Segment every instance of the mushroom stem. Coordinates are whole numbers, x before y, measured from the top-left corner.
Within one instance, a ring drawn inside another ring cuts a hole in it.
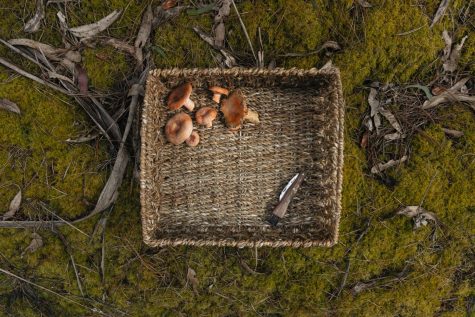
[[[199,134],[195,131],[193,131],[190,136],[186,141],[186,144],[191,147],[195,147],[199,144],[200,140],[200,138]]]
[[[212,99],[215,102],[219,104],[220,103],[221,95],[223,94],[218,93],[214,93]]]
[[[185,101],[184,105],[189,111],[193,111],[194,107],[195,107],[195,103],[189,98]]]
[[[245,115],[243,119],[245,121],[257,124],[261,121],[259,121],[259,116],[257,112],[250,109],[248,109],[248,111],[246,115]]]

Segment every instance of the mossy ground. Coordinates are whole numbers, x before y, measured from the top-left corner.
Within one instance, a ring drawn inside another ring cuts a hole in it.
[[[409,162],[391,173],[399,180],[393,191],[368,177],[365,154],[357,145],[355,134],[362,113],[367,107],[365,91],[360,88],[365,79],[401,83],[427,83],[440,63],[437,59],[444,44],[440,34],[445,27],[459,38],[469,34],[461,62],[474,73],[475,36],[472,25],[459,23],[459,10],[468,3],[462,0],[452,1],[447,17],[432,29],[427,28],[440,1],[394,1],[372,0],[373,8],[363,9],[351,1],[310,1],[294,0],[246,1],[237,3],[253,43],[257,47],[257,29],[261,28],[266,61],[275,59],[279,67],[320,67],[329,59],[322,54],[299,58],[283,58],[281,54],[314,50],[328,40],[337,40],[344,49],[331,59],[341,69],[346,103],[346,120],[343,207],[339,244],[331,249],[274,249],[196,248],[186,247],[151,250],[142,243],[137,182],[129,176],[122,187],[119,199],[109,218],[105,238],[105,281],[100,278],[100,241],[89,242],[87,237],[68,227],[61,229],[71,245],[90,305],[102,301],[133,316],[253,316],[326,316],[464,316],[466,308],[475,296],[475,194],[475,115],[461,106],[450,107],[447,126],[464,131],[465,136],[457,141],[446,139],[440,125],[432,125],[414,140]],[[0,68],[0,97],[15,101],[23,111],[21,116],[0,112],[0,210],[5,210],[20,186],[25,194],[21,212],[32,217],[45,213],[37,204],[44,200],[62,217],[73,218],[86,212],[98,196],[107,176],[108,157],[105,142],[69,146],[65,141],[92,127],[75,102]],[[46,245],[37,252],[20,257],[22,250],[29,244],[31,230],[0,230],[0,266],[61,294],[80,295],[69,258],[57,236],[46,230],[40,231]],[[216,67],[215,53],[192,32],[191,26],[198,25],[209,31],[212,21],[211,15],[190,16],[184,12],[179,18],[157,30],[152,45],[156,67]],[[67,302],[56,296],[0,275],[0,314],[15,316],[95,315],[81,307]],[[83,1],[80,6],[68,5],[71,26],[93,21],[118,8],[124,8],[124,16],[107,31],[113,36],[130,40],[136,32],[146,2],[123,0]],[[83,55],[92,84],[104,92],[120,83],[133,64],[127,57],[108,48],[87,48]],[[0,3],[0,34],[1,38],[29,37],[21,31],[24,21],[34,12],[34,1],[7,1]],[[400,206],[417,205],[422,202],[426,209],[435,212],[443,224],[441,228],[424,227],[414,232],[410,219],[393,215]],[[252,57],[236,15],[232,13],[227,22],[229,45],[244,62]],[[60,46],[54,6],[50,5],[44,30],[31,37]],[[407,273],[403,279],[381,283],[355,296],[350,286],[384,276],[395,276],[405,268]],[[186,283],[187,267],[196,270],[200,284],[196,295]],[[346,258],[351,262],[346,285],[338,298],[330,300],[332,294],[338,290],[346,268]],[[86,232],[91,233],[98,218],[78,226]],[[371,227],[359,243],[354,242],[369,219]],[[404,36],[395,35],[421,26],[420,30]],[[20,62],[2,47],[0,54]],[[260,274],[251,274],[240,262],[245,263]]]

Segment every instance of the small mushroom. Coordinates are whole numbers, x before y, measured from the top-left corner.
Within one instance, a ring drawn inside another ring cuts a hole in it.
[[[259,118],[258,113],[248,108],[245,100],[240,90],[236,90],[230,94],[228,98],[222,100],[221,111],[224,115],[227,125],[231,131],[235,132],[240,128],[242,121],[246,121],[254,123],[259,123]]]
[[[167,123],[165,127],[165,133],[168,141],[173,144],[178,145],[184,142],[189,138],[193,131],[193,126],[191,117],[185,113],[178,113],[170,119]]]
[[[195,131],[193,131],[188,139],[186,139],[186,144],[191,147],[195,147],[199,144],[200,140],[200,138],[199,134]]]
[[[190,98],[190,96],[192,91],[192,87],[191,83],[186,83],[182,85],[175,88],[170,94],[168,98],[168,106],[170,110],[176,110],[184,106],[190,111],[193,111],[194,107],[194,102]]]
[[[217,110],[213,108],[209,107],[204,107],[199,109],[196,113],[196,120],[199,125],[203,125],[207,127],[207,128],[211,128],[212,127],[212,123],[215,119],[217,115]]]
[[[221,97],[221,95],[226,95],[227,97],[229,93],[228,89],[217,86],[213,86],[208,89],[212,92],[213,92],[213,101],[219,104]]]

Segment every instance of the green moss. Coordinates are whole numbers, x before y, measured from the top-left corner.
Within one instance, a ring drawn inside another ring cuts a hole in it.
[[[470,34],[463,51],[460,66],[475,71],[472,59],[475,48],[472,28],[446,16],[434,29],[427,28],[440,0],[422,1],[418,7],[411,1],[371,1],[373,8],[363,9],[350,0],[335,1],[317,0],[315,9],[310,1],[247,1],[238,1],[238,7],[254,48],[259,49],[258,28],[260,28],[266,63],[275,58],[278,67],[319,67],[329,59],[324,52],[301,58],[283,57],[285,53],[314,51],[328,40],[337,40],[344,49],[330,57],[341,68],[346,103],[345,158],[340,244],[332,248],[293,249],[173,248],[151,250],[142,244],[137,182],[128,177],[121,189],[118,202],[109,217],[105,237],[105,280],[101,280],[100,267],[102,246],[100,234],[91,239],[77,230],[90,234],[97,218],[73,228],[65,227],[61,229],[71,245],[85,292],[96,306],[115,316],[118,308],[134,316],[265,315],[307,316],[324,315],[353,316],[407,316],[456,315],[465,308],[469,297],[474,296],[473,261],[473,237],[475,233],[474,159],[475,147],[475,122],[473,114],[462,106],[447,107],[440,112],[444,119],[441,124],[432,125],[414,139],[409,161],[394,174],[399,183],[392,191],[364,174],[367,170],[365,154],[357,145],[355,134],[362,112],[367,108],[366,95],[359,89],[365,79],[398,82],[428,82],[443,46],[442,29],[448,29],[458,39]],[[19,216],[45,215],[38,202],[45,201],[60,215],[70,219],[86,212],[98,196],[107,176],[103,165],[108,156],[105,142],[70,146],[64,140],[82,134],[90,125],[78,106],[63,97],[21,78],[9,79],[9,72],[0,69],[0,97],[15,101],[23,111],[21,116],[0,112],[0,210],[5,210],[20,186],[24,191],[24,201]],[[38,230],[46,245],[33,254],[20,255],[30,241],[31,230],[0,230],[0,265],[62,294],[80,295],[69,257],[59,239],[47,230]],[[151,45],[156,67],[215,67],[217,54],[190,29],[193,25],[211,33],[212,15],[188,16],[185,11],[180,17],[157,31]],[[124,8],[124,14],[105,34],[131,42],[140,24],[140,16],[148,2],[111,0],[82,2],[80,6],[68,6],[69,25],[74,26],[95,21],[118,8]],[[31,294],[38,294],[38,302],[16,296],[10,279],[0,274],[0,307],[13,315],[86,315],[88,310],[67,302],[52,294],[33,288]],[[104,92],[119,86],[133,66],[131,58],[108,47],[97,46],[83,51],[84,63],[92,86]],[[7,1],[7,10],[0,10],[0,34],[3,38],[24,37],[20,17],[31,16],[35,4]],[[252,65],[253,57],[236,14],[233,10],[226,22],[228,46],[242,64]],[[425,208],[437,214],[442,224],[435,232],[431,226],[414,230],[411,219],[394,214],[402,205],[418,205],[422,201]],[[56,9],[49,5],[45,27],[32,37],[61,47],[55,19]],[[188,266],[195,270],[199,279],[198,294],[194,294],[186,278]],[[384,281],[356,295],[350,291],[355,284],[377,279]],[[463,131],[466,135],[458,140],[450,140],[441,131],[442,126]],[[328,299],[339,289],[348,258],[351,263],[346,285],[338,298]],[[452,1],[449,13],[456,14],[467,4],[461,0]],[[370,218],[371,223],[367,234],[355,245],[356,239]],[[404,277],[395,282],[384,283],[405,269]],[[32,66],[9,54],[9,58],[28,69]],[[445,308],[443,299],[455,298],[452,309]],[[259,273],[253,274],[244,268],[243,262]],[[405,35],[397,35],[421,27],[418,31]],[[104,297],[108,306],[99,305]],[[0,54],[7,55],[3,47]]]
[[[115,85],[119,84],[127,79],[127,75],[133,67],[133,63],[127,60],[125,53],[119,52],[112,47],[106,46],[108,47],[99,47],[92,49],[89,48],[83,51],[83,66],[86,71],[90,81],[90,85],[98,90],[106,91],[111,89]]]

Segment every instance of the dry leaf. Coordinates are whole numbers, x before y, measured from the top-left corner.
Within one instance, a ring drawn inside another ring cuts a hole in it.
[[[81,56],[79,52],[75,51],[70,51],[66,49],[60,48],[56,48],[50,45],[39,42],[33,40],[20,38],[21,39],[15,39],[9,40],[9,44],[16,46],[24,46],[32,49],[40,53],[40,59],[44,55],[48,59],[53,61],[57,61],[72,73],[74,72],[75,62],[81,62]]]
[[[21,256],[22,257],[27,253],[32,253],[34,252],[43,246],[43,241],[42,237],[38,234],[36,233],[32,233],[31,237],[32,239],[30,243],[25,249],[22,253]]]
[[[47,44],[28,39],[18,38],[20,39],[12,39],[8,41],[11,45],[18,46],[26,46],[26,47],[34,49],[42,53],[51,60],[58,61],[62,58],[59,56],[67,51],[64,49],[59,49]]]
[[[57,17],[59,22],[60,28],[63,33],[63,39],[65,34],[69,29],[69,28],[67,24],[65,15],[60,11],[57,12]]]
[[[377,174],[389,168],[397,165],[406,161],[407,160],[407,156],[404,155],[404,156],[397,160],[389,160],[389,161],[385,163],[381,163],[377,164],[371,168],[371,173],[376,174]]]
[[[2,220],[4,221],[9,219],[13,217],[20,208],[22,200],[22,191],[20,190],[15,196],[10,203],[9,209],[3,216]]]
[[[198,288],[199,282],[196,276],[196,272],[192,268],[188,268],[187,275],[187,282],[191,284],[194,292],[196,294],[198,294]]]
[[[44,0],[37,0],[36,4],[36,8],[35,15],[26,23],[24,27],[24,31],[28,33],[32,33],[36,32],[40,29],[41,23],[45,16],[44,4]]]
[[[468,36],[463,37],[460,44],[456,44],[452,49],[452,40],[448,34],[446,30],[443,31],[443,37],[446,43],[446,47],[444,49],[443,64],[443,68],[445,72],[454,72],[457,68],[463,46]]]
[[[74,85],[74,81],[68,77],[57,73],[52,71],[49,71],[48,73],[48,77],[51,79],[56,79],[69,82],[70,83]]]
[[[128,93],[128,97],[139,95],[144,96],[145,94],[145,90],[143,85],[139,84],[133,84],[129,90]]]
[[[102,42],[103,44],[110,45],[115,48],[122,51],[127,53],[133,56],[135,56],[135,47],[117,39],[113,38],[103,39]]]
[[[379,134],[379,128],[381,125],[381,119],[379,113],[376,113],[373,118],[374,124],[374,125],[376,129],[377,134]]]
[[[230,12],[231,0],[220,0],[218,4],[219,6],[218,12],[217,13],[214,18],[215,25],[217,23],[223,22],[226,17],[229,16]]]
[[[464,136],[464,133],[460,131],[449,129],[444,128],[442,129],[446,135],[456,138],[460,138],[460,137]]]
[[[392,141],[402,139],[406,137],[406,135],[398,132],[393,133],[384,135],[384,139],[390,141]]]
[[[88,94],[88,77],[87,73],[85,69],[79,65],[76,65],[77,79],[79,89],[80,93],[85,95]]]
[[[177,17],[180,13],[185,7],[186,6],[177,6],[167,9],[165,9],[161,6],[157,6],[154,13],[154,18],[152,23],[152,27],[155,28],[173,18]]]
[[[441,18],[444,14],[448,7],[450,2],[450,0],[442,0],[431,23],[430,28],[432,28]]]
[[[460,80],[451,87],[448,90],[453,93],[454,92],[459,92],[457,91],[463,92],[464,86],[466,89],[466,85],[465,85],[470,79],[470,77],[465,77]]]
[[[76,51],[66,51],[65,55],[64,53],[65,58],[75,63],[79,63],[83,60],[82,59],[80,52]]]
[[[377,91],[375,88],[370,88],[370,92],[368,96],[368,102],[370,106],[371,110],[371,114],[370,112],[371,117],[374,117],[378,112],[379,114],[379,109],[380,103],[376,98],[378,92]]]
[[[360,147],[365,149],[366,148],[367,148],[369,141],[369,133],[367,132],[365,132],[362,137],[360,143]]]
[[[232,67],[236,65],[236,61],[234,57],[226,50],[222,48],[217,48],[224,58],[224,63],[223,61],[224,66],[228,67]],[[214,48],[214,39],[209,35],[197,27],[193,27],[193,29],[203,40]]]
[[[217,24],[214,29],[214,46],[218,47],[216,48],[220,48],[224,47],[225,33],[225,26],[223,22],[221,22]]]
[[[437,224],[439,223],[438,219],[434,213],[430,212],[425,212],[421,213],[414,218],[415,229],[416,229],[422,226],[426,226],[428,223],[430,221],[435,222],[433,223]]]
[[[407,206],[397,212],[398,215],[404,215],[408,217],[412,218],[423,212],[425,212],[427,211],[423,208],[419,206]]]
[[[0,109],[1,109],[18,114],[21,114],[21,112],[17,104],[7,99],[0,99]]]
[[[122,10],[115,10],[107,16],[100,20],[94,23],[73,28],[69,28],[69,31],[75,36],[79,38],[84,39],[91,38],[95,36],[99,33],[105,30],[120,17]]]
[[[320,48],[320,50],[325,49],[337,50],[341,50],[341,46],[335,41],[326,41]]]
[[[363,7],[365,8],[369,8],[372,7],[372,3],[371,5],[368,1],[364,0],[357,0],[358,4]]]
[[[247,263],[243,260],[240,260],[240,263],[243,268],[249,273],[253,275],[258,275],[263,274],[263,273],[255,271],[256,270],[251,269]]]
[[[456,93],[445,92],[441,94],[436,96],[435,96],[429,100],[424,102],[422,109],[429,109],[444,103],[463,102],[468,103],[474,105],[475,103],[475,96],[469,96],[464,94]]]
[[[143,48],[149,38],[152,29],[153,15],[152,6],[148,5],[142,19],[142,23],[138,32],[135,42],[134,46],[137,48]]]
[[[406,206],[406,207],[402,209],[397,212],[398,215],[404,215],[408,217],[413,218],[415,226],[415,229],[428,224],[428,221],[432,221],[438,225],[439,221],[437,217],[434,213],[430,212],[419,206]]]
[[[66,141],[67,143],[76,144],[82,143],[89,142],[95,139],[100,135],[98,134],[89,134],[91,135],[81,136],[75,139],[68,138]]]
[[[374,130],[374,126],[373,122],[370,117],[371,116],[365,115],[364,120],[363,118],[363,122],[366,127],[370,132]]]
[[[363,291],[369,288],[375,284],[375,282],[367,283],[362,282],[358,282],[353,286],[352,290],[352,294],[355,296],[362,292]]]
[[[465,77],[460,80],[455,84],[451,88],[447,89],[438,95],[433,96],[432,98],[424,102],[422,109],[429,109],[444,103],[455,102],[462,102],[469,103],[472,108],[475,104],[475,96],[470,96],[463,93],[458,92],[463,90],[463,88],[470,78],[471,77]]]
[[[333,66],[332,60],[328,60],[320,69],[320,70],[324,70],[332,68]]]
[[[450,57],[450,53],[452,49],[452,45],[453,43],[452,39],[448,33],[447,30],[444,30],[442,34],[443,40],[444,38],[445,46],[443,51],[443,55],[442,60],[445,61]]]
[[[402,134],[402,129],[400,125],[394,115],[388,110],[382,107],[379,108],[379,113],[380,113],[389,121],[391,125],[395,130],[401,134]]]
[[[168,10],[176,6],[177,5],[177,1],[175,0],[166,0],[162,3],[161,8],[164,10]]]
[[[434,86],[431,91],[432,91],[432,94],[436,96],[441,94],[447,90],[446,88],[439,86]]]
[[[110,206],[116,199],[118,194],[118,190],[122,182],[123,178],[129,159],[128,153],[124,146],[121,146],[119,150],[111,173],[108,180],[105,185],[101,193],[94,209],[92,213],[97,213],[104,210]]]

